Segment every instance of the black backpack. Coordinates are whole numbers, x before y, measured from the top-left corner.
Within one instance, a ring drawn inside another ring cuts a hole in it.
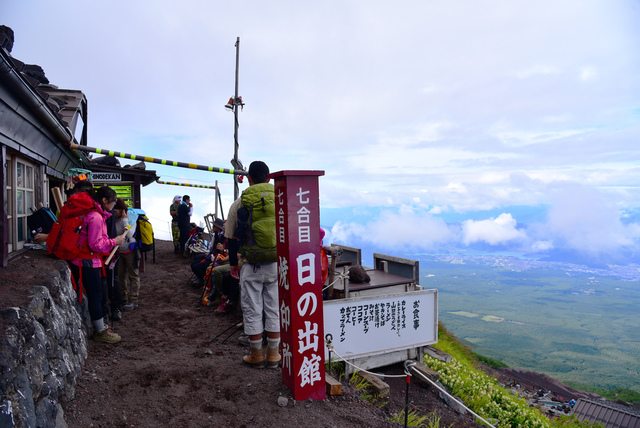
[[[27,224],[32,236],[38,233],[43,233],[48,234],[53,226],[58,220],[54,213],[48,207],[42,207],[37,210],[27,217]]]

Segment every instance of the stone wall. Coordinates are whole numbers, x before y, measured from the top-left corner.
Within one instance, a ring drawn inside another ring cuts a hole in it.
[[[57,260],[50,278],[44,283],[31,289],[32,299],[26,308],[1,308],[0,313],[0,427],[67,427],[60,401],[74,399],[76,380],[81,373],[83,363],[87,355],[88,312],[85,301],[80,305],[73,289],[67,264]]]

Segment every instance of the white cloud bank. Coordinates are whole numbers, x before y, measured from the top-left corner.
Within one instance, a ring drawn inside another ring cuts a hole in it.
[[[396,211],[386,209],[368,223],[360,224],[337,222],[330,231],[330,238],[339,243],[359,242],[376,247],[378,252],[390,248],[417,252],[451,248],[466,248],[480,245],[485,249],[501,250],[506,249],[524,252],[531,252],[543,255],[553,251],[579,255],[592,260],[629,260],[629,256],[640,253],[640,222],[623,222],[624,213],[606,198],[606,193],[586,187],[572,185],[554,190],[553,202],[542,214],[538,214],[541,220],[518,223],[516,216],[508,212],[482,219],[468,219],[459,223],[451,222],[447,223],[438,215],[449,210],[410,209],[406,207]],[[481,216],[482,212],[476,212],[475,216]]]

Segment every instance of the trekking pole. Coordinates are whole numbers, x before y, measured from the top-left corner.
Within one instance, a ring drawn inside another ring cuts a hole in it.
[[[230,330],[235,327],[240,328],[240,322],[236,322],[226,329],[215,336],[211,339],[210,338],[209,343],[216,341],[219,337]]]
[[[221,343],[223,344],[227,342],[228,338],[229,339],[242,328],[242,326],[241,324],[237,324],[236,327],[236,329],[229,334]]]
[[[73,142],[69,147],[73,150],[77,150],[85,152],[89,152],[124,158],[134,160],[141,160],[147,162],[165,165],[185,168],[202,170],[211,172],[226,173],[236,175],[247,175],[248,171],[222,168],[208,166],[161,159],[145,156],[129,154],[121,152],[86,146],[81,146]]]

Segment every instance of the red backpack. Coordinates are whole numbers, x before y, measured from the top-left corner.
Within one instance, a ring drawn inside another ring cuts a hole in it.
[[[79,244],[79,238],[85,216],[92,210],[96,210],[95,201],[85,192],[70,196],[67,202],[62,208],[58,217],[58,222],[53,225],[47,237],[47,243],[48,253],[63,260],[71,261],[78,258],[83,259],[92,259],[96,255],[89,249],[87,240],[83,244]]]

